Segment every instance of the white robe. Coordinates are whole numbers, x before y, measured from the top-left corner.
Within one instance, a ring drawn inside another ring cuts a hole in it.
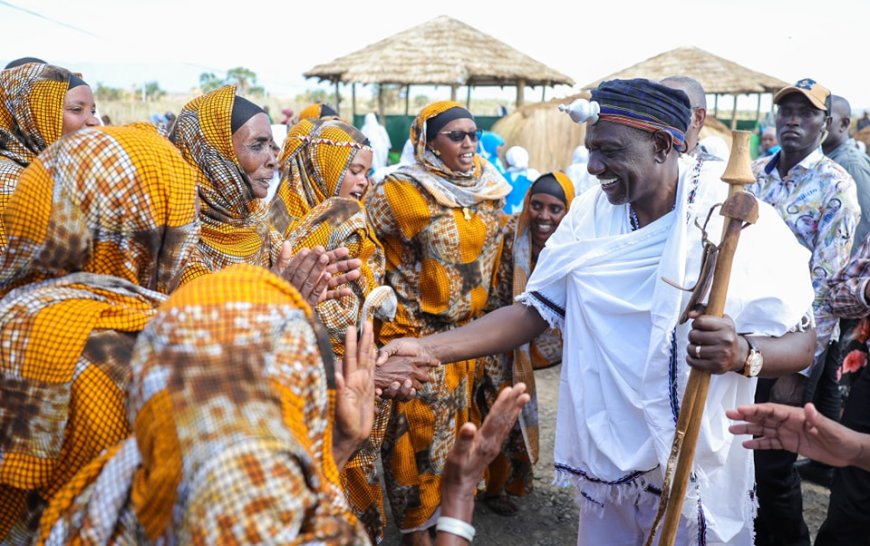
[[[690,369],[685,359],[691,322],[676,324],[689,296],[661,281],[663,276],[683,286],[693,286],[700,270],[701,250],[700,230],[693,225],[697,215],[702,223],[710,207],[725,200],[728,185],[718,180],[725,163],[681,159],[675,210],[641,229],[631,231],[627,205],[612,206],[598,187],[578,197],[541,254],[535,270],[518,301],[534,306],[551,325],[561,327],[564,335],[563,363],[556,429],[555,462],[558,480],[578,486],[578,500],[583,510],[606,510],[607,503],[634,502],[647,484],[660,488],[672,443],[678,410]],[[725,312],[734,319],[738,332],[780,337],[799,322],[814,300],[808,267],[809,255],[771,207],[759,201],[759,221],[742,231],[732,272]],[[695,459],[694,480],[689,486],[682,514],[696,530],[704,527],[709,541],[726,542],[752,524],[754,472],[752,456],[727,429],[726,409],[753,402],[756,380],[731,373],[712,377]],[[708,227],[709,238],[719,243],[723,218],[716,212]]]

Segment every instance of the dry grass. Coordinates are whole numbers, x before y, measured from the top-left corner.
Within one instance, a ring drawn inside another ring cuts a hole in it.
[[[491,129],[505,139],[505,150],[516,144],[527,149],[530,158],[529,165],[543,173],[566,168],[571,162],[573,150],[585,140],[585,125],[576,124],[565,114],[558,110],[558,104],[569,103],[576,97],[551,100],[540,103],[526,105],[501,119]],[[585,99],[590,96],[586,92]]]
[[[564,84],[573,85],[574,81],[569,77],[537,61],[502,42],[462,22],[446,16],[442,16],[401,32],[355,52],[314,67],[305,73],[304,77],[316,77],[322,80],[367,83],[429,84],[457,85],[513,85],[522,79],[530,86]]]

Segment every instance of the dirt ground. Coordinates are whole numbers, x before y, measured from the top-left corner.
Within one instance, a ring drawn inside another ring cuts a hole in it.
[[[473,523],[477,532],[474,544],[485,546],[568,546],[576,544],[578,520],[578,509],[573,499],[572,488],[559,488],[551,484],[552,476],[554,429],[560,369],[560,365],[551,368],[537,371],[536,376],[540,413],[540,460],[536,466],[535,489],[531,495],[516,500],[520,511],[512,517],[498,516],[482,503],[477,504]],[[804,483],[804,515],[813,537],[823,520],[827,509],[828,497],[827,489],[811,484]],[[394,525],[390,524],[383,545],[399,545],[399,534]]]

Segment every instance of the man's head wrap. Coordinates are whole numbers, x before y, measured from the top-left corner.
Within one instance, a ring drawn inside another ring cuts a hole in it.
[[[666,131],[671,135],[675,147],[681,151],[685,151],[685,134],[691,120],[692,110],[688,96],[682,90],[676,90],[646,79],[633,79],[631,80],[612,80],[601,83],[597,89],[592,90],[592,101],[599,103],[600,107],[599,120],[626,125],[649,132]]]
[[[474,116],[466,109],[460,106],[455,106],[427,120],[426,137],[426,141],[431,142],[436,138],[438,133],[449,123],[457,119],[469,119],[474,120]]]
[[[240,96],[235,96],[232,109],[231,120],[231,131],[233,134],[249,120],[254,116],[260,113],[265,113],[264,110],[250,101]]]

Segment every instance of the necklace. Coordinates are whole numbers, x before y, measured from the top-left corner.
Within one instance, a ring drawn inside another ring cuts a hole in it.
[[[639,221],[636,213],[630,203],[628,209],[629,219],[631,230],[634,231],[640,228]]]

